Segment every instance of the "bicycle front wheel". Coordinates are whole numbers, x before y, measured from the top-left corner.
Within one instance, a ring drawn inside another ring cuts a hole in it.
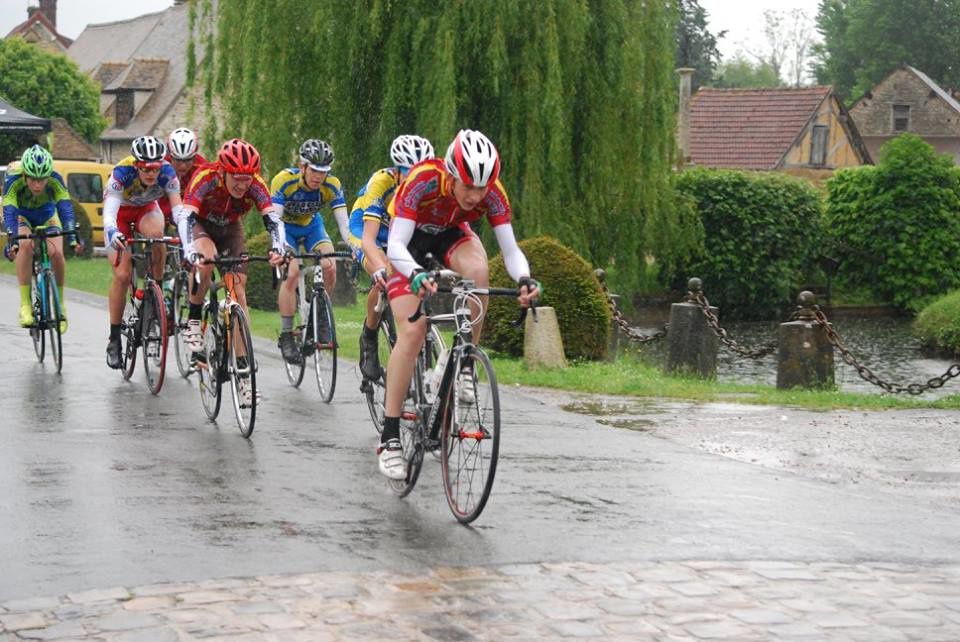
[[[455,378],[445,402],[447,406],[441,432],[441,464],[444,490],[451,510],[458,521],[468,524],[478,517],[485,507],[493,484],[498,459],[500,430],[500,407],[498,389],[492,365],[483,350],[471,346],[459,360]]]
[[[173,325],[172,332],[178,369],[182,377],[187,378],[197,370],[192,358],[192,352],[183,339],[183,334],[186,328],[189,312],[189,300],[190,276],[189,272],[181,269],[177,274],[174,285],[173,294],[173,302],[174,318],[168,319],[168,323]]]
[[[222,332],[217,316],[218,312],[216,307],[206,303],[203,308],[201,324],[203,329],[203,341],[202,362],[196,364],[196,371],[198,375],[198,384],[202,405],[208,419],[215,420],[221,407],[222,393],[223,352],[224,346],[221,336]]]
[[[293,387],[298,388],[302,382],[306,369],[306,359],[303,355],[303,346],[313,339],[307,336],[308,329],[300,313],[301,307],[299,299],[301,290],[297,289],[297,298],[296,311],[294,317],[294,324],[295,330],[293,335],[297,343],[297,347],[301,355],[300,363],[296,364],[290,363],[281,356],[281,362],[283,363],[288,380]]]
[[[143,302],[141,309],[141,345],[144,370],[148,388],[153,395],[158,394],[163,385],[168,342],[166,306],[161,287],[156,283],[152,283],[149,288],[145,290]]]
[[[60,322],[62,317],[58,291],[53,273],[47,272],[44,280],[45,286],[45,310],[44,321],[48,338],[51,356],[53,358],[57,373],[62,372],[62,350]]]
[[[321,291],[321,296],[314,294],[310,308],[314,348],[314,365],[318,388],[322,399],[326,404],[331,402],[335,391],[337,370],[337,343],[332,304],[326,291]]]
[[[43,329],[44,309],[43,299],[45,292],[44,282],[45,280],[42,275],[33,279],[33,292],[32,292],[34,324],[29,330],[37,358],[39,363],[43,363],[45,357],[46,347],[46,334]]]
[[[378,435],[382,432],[385,406],[385,374],[375,381],[364,379],[361,385],[368,407],[372,422]],[[381,368],[385,371],[391,351],[396,339],[392,316],[389,312],[385,312],[382,317],[378,326],[378,355]]]
[[[129,380],[132,376],[135,368],[140,337],[140,310],[134,304],[134,299],[128,296],[121,323],[121,351],[122,363],[121,374],[124,380]]]
[[[241,306],[237,304],[230,307],[230,327],[228,333],[230,344],[229,373],[235,414],[240,431],[243,436],[249,438],[254,429],[257,406],[256,369],[252,338],[246,316]]]

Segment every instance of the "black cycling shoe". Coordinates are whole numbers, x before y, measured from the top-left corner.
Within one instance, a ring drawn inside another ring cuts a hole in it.
[[[108,344],[106,350],[106,359],[108,367],[112,369],[120,369],[123,365],[121,356],[122,350],[121,342],[119,338],[108,340]]]
[[[281,350],[282,355],[285,361],[294,365],[300,365],[303,361],[303,357],[296,345],[292,332],[282,332],[279,338],[278,345]]]
[[[377,338],[369,339],[362,329],[360,336],[360,361],[359,365],[361,373],[363,377],[372,381],[376,381],[380,379],[383,373],[379,360]]]

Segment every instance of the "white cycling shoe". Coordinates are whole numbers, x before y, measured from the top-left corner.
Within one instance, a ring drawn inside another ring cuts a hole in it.
[[[403,457],[403,452],[402,445],[399,439],[389,439],[388,441],[379,445],[377,449],[379,471],[386,477],[393,480],[402,480],[406,478],[406,463]]]

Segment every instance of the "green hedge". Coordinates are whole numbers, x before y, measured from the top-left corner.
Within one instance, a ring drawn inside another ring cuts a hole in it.
[[[529,262],[534,277],[542,283],[544,292],[539,304],[552,307],[556,310],[566,357],[570,359],[603,359],[608,345],[611,326],[611,315],[606,298],[588,263],[574,252],[551,237],[541,236],[519,242]],[[518,315],[517,300],[504,297],[492,297],[484,326],[483,343],[496,350],[520,357],[523,351],[523,329],[510,326]],[[490,279],[493,286],[510,287],[516,284],[507,274],[501,254],[490,260]]]
[[[931,146],[917,136],[904,134],[887,143],[882,149],[878,166],[840,170],[827,182],[828,198],[826,222],[833,245],[832,254],[841,261],[838,277],[849,285],[866,287],[877,300],[889,301],[906,310],[918,311],[941,295],[960,286],[960,172],[949,156],[937,154]]]
[[[938,299],[923,309],[918,315],[914,322],[914,330],[926,346],[944,352],[948,352],[955,355],[960,355],[960,291],[954,291]]]
[[[273,268],[263,262],[251,262],[248,266],[248,277],[246,287],[246,293],[248,305],[254,308],[271,311],[277,311],[277,292],[273,287],[272,282],[273,278],[272,274]],[[263,231],[248,237],[246,241],[246,250],[248,254],[260,256],[266,255],[271,246],[271,240],[268,232]]]
[[[704,228],[703,250],[695,254],[687,264],[673,269],[669,275],[669,282],[675,289],[685,289],[687,280],[694,276],[702,278],[707,298],[729,318],[767,318],[779,316],[782,310],[792,308],[796,292],[814,270],[815,260],[822,248],[823,234],[821,225],[822,205],[818,192],[806,181],[780,174],[726,170],[694,169],[683,172],[677,179],[677,189],[694,200]]]

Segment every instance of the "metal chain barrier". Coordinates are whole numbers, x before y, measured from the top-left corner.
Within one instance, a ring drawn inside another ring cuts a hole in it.
[[[922,394],[928,390],[940,388],[950,379],[960,376],[960,364],[954,363],[940,376],[928,379],[926,383],[912,383],[904,386],[883,380],[864,365],[858,361],[844,344],[840,336],[833,328],[818,306],[814,306],[815,319],[819,326],[823,329],[832,345],[839,351],[844,362],[853,367],[861,378],[881,388],[890,393],[908,393],[914,395]]]
[[[760,348],[753,350],[744,347],[728,337],[727,330],[720,326],[718,318],[710,309],[710,304],[702,292],[691,292],[688,293],[688,301],[697,303],[701,308],[708,325],[714,332],[723,344],[735,353],[750,359],[761,359],[775,352],[778,348],[778,343],[774,341]]]
[[[619,309],[613,296],[609,291],[605,282],[600,279],[600,284],[606,296],[613,318],[621,332],[630,339],[635,342],[640,344],[649,343],[664,338],[667,334],[669,327],[669,323],[665,324],[662,329],[651,335],[645,335],[631,326]]]

